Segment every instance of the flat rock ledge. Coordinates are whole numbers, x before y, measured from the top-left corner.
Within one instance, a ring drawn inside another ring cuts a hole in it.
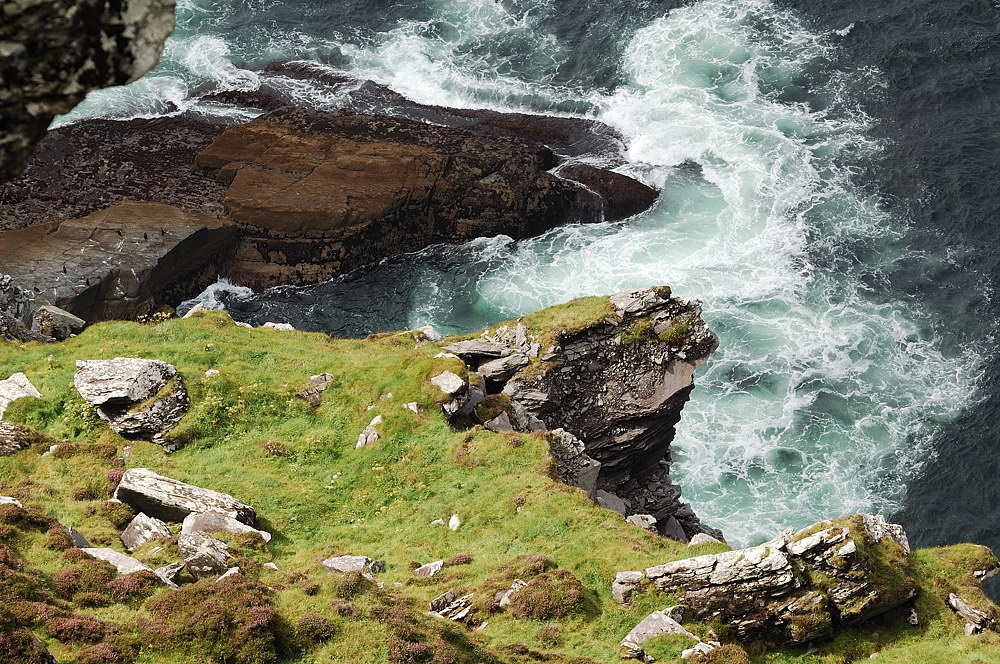
[[[693,373],[716,349],[719,341],[700,316],[700,302],[674,298],[667,286],[620,292],[609,298],[606,316],[576,331],[557,333],[553,343],[538,341],[546,331],[528,329],[523,323],[488,330],[478,339],[457,341],[442,347],[448,355],[460,358],[468,367],[470,381],[448,369],[430,378],[444,396],[443,409],[455,427],[477,424],[496,431],[546,431],[556,472],[561,481],[581,488],[597,503],[633,519],[639,526],[685,542],[701,533],[722,541],[722,532],[701,523],[690,506],[680,501],[681,488],[672,482],[669,472],[674,428],[693,387]]]
[[[824,521],[792,534],[791,529],[762,545],[680,560],[639,571],[618,573],[611,590],[616,601],[625,603],[648,582],[677,598],[697,620],[721,620],[742,641],[765,641],[779,644],[802,643],[832,635],[836,630],[881,614],[914,599],[917,587],[905,564],[909,549],[902,529],[875,515],[859,515],[834,522]]]
[[[228,494],[183,483],[157,474],[145,468],[133,468],[125,471],[113,497],[127,504],[135,510],[168,522],[182,522],[190,513],[216,513],[230,517],[248,526],[256,527],[256,513],[253,508],[241,502]]]

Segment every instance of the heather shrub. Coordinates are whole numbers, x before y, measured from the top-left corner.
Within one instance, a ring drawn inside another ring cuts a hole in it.
[[[351,618],[358,617],[361,613],[359,608],[352,603],[341,600],[334,600],[331,604],[334,610],[339,616]]]
[[[55,574],[52,579],[57,592],[61,598],[70,599],[78,593],[94,593],[105,594],[109,583],[117,577],[117,572],[113,566],[106,562],[87,557],[89,559],[81,560],[75,565],[69,567]]]
[[[700,661],[705,664],[750,664],[751,660],[746,651],[738,645],[730,644],[726,644],[721,646],[702,656]]]
[[[447,566],[465,565],[472,563],[472,558],[471,554],[464,553],[453,556],[443,563]]]
[[[537,634],[537,639],[540,644],[547,647],[553,647],[558,646],[561,642],[561,637],[559,627],[557,624],[546,624],[541,627]]]
[[[107,592],[116,602],[127,603],[136,600],[143,600],[154,594],[161,582],[155,574],[149,571],[138,571],[130,574],[116,577],[106,585]]]
[[[111,630],[111,626],[104,622],[88,616],[75,616],[71,617],[55,617],[46,622],[46,631],[49,636],[66,643],[96,643],[104,639]]]
[[[301,638],[310,643],[321,643],[333,637],[337,631],[336,624],[331,620],[325,617],[315,613],[306,613],[300,619],[296,627],[296,632]]]
[[[359,594],[365,590],[370,582],[358,571],[343,573],[334,583],[334,592],[337,597],[344,599],[349,599]]]
[[[124,471],[120,469],[112,469],[107,471],[106,475],[107,479],[108,495],[113,496],[124,474]]]
[[[214,661],[227,664],[265,664],[275,661],[280,631],[278,617],[271,603],[268,591],[256,582],[243,578],[224,583],[204,580],[158,596],[147,602],[146,606],[155,619],[146,626],[146,641],[161,649],[184,649],[189,652],[200,654]]]
[[[534,576],[524,588],[510,596],[510,609],[513,616],[519,619],[552,620],[583,612],[585,608],[583,587],[579,580],[568,570],[557,569]]]
[[[110,605],[112,602],[110,598],[100,593],[90,592],[81,592],[74,595],[72,599],[73,603],[77,606],[83,608],[104,607]]]
[[[44,546],[53,550],[64,551],[74,546],[73,540],[66,528],[59,524],[54,524],[47,530]]]
[[[100,508],[101,514],[111,522],[113,526],[120,530],[124,529],[131,521],[135,517],[135,513],[126,503],[108,501],[102,504]]]
[[[45,650],[41,642],[12,615],[4,609],[0,607],[0,660],[6,664],[37,664],[44,661]]]
[[[388,652],[388,660],[393,664],[409,664],[430,661],[434,656],[433,650],[425,644],[417,642],[415,643],[397,639],[390,644]]]

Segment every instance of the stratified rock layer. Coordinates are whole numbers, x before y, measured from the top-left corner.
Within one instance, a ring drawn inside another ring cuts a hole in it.
[[[235,237],[235,227],[211,214],[188,213],[166,204],[124,202],[80,219],[38,225],[0,234],[0,256],[14,258],[4,261],[3,268],[20,291],[33,298],[36,304],[50,304],[60,307],[89,322],[108,319],[135,318],[149,313],[160,303],[173,302],[212,283],[221,267],[221,259]]]
[[[32,147],[44,133],[55,115],[69,112],[90,90],[133,82],[156,65],[166,37],[173,31],[175,0],[131,0],[127,2],[99,2],[92,0],[48,0],[44,2],[22,0],[2,3],[0,29],[0,160],[0,183],[21,172]]]
[[[499,234],[525,238],[569,221],[600,221],[601,200],[595,193],[546,172],[557,164],[556,156],[544,145],[511,138],[485,138],[464,131],[391,117],[286,107],[228,130],[197,158],[198,165],[218,170],[220,181],[231,183],[224,202],[228,216],[239,226],[242,236],[231,271],[236,280],[256,288],[286,283],[313,283],[398,253],[417,250],[435,242],[455,242]]]
[[[229,516],[249,526],[256,526],[256,514],[253,509],[227,494],[183,483],[157,474],[145,468],[134,468],[125,471],[115,493],[115,498],[127,504],[137,511],[165,521],[181,522],[191,512],[204,513],[215,512]]]

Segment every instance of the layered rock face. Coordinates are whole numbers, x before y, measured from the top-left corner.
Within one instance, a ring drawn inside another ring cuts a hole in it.
[[[616,580],[616,598],[629,596],[620,586],[639,587],[646,578],[662,591],[672,594],[700,620],[720,619],[742,642],[760,640],[778,643],[800,643],[829,635],[839,629],[889,611],[914,598],[917,588],[906,561],[910,549],[902,529],[875,515],[858,515],[839,522],[821,522],[794,534],[790,530],[763,545],[680,560],[649,568],[642,572],[622,572]]]
[[[444,408],[456,423],[475,417],[489,429],[550,430],[550,446],[561,478],[586,490],[598,503],[627,515],[648,515],[657,531],[685,541],[700,532],[721,539],[721,533],[701,523],[691,508],[680,501],[681,490],[669,477],[670,447],[682,408],[692,392],[694,370],[711,356],[719,342],[700,316],[700,302],[672,298],[668,286],[618,293],[610,298],[606,317],[576,330],[557,332],[554,343],[543,349],[537,339],[542,331],[519,325],[513,329],[503,327],[477,340],[462,341],[443,347],[463,359],[475,373],[469,385],[448,371],[432,380],[451,399]]]
[[[180,294],[203,288],[213,281],[236,234],[235,226],[210,214],[189,213],[171,206],[149,203],[125,202],[80,219],[38,225],[0,234],[0,255],[5,257],[3,269],[23,295],[30,296],[35,305],[54,304],[88,321],[118,318],[132,318],[149,313],[159,302],[174,300]],[[17,299],[18,310],[23,318],[32,311],[27,303]]]
[[[22,171],[32,147],[42,136],[55,115],[68,112],[91,90],[134,81],[156,65],[165,39],[174,29],[175,0],[131,0],[125,3],[102,0],[15,0],[2,4],[3,21],[0,25],[0,148],[0,183]]]
[[[468,132],[398,118],[286,107],[227,131],[196,159],[200,166],[218,170],[219,179],[230,184],[225,199],[226,214],[240,227],[241,238],[229,272],[237,282],[257,288],[281,284],[314,283],[394,254],[417,250],[436,242],[459,242],[503,233],[517,238],[535,235],[560,223],[602,220],[602,197],[588,189],[547,172],[557,164],[556,156],[543,144],[502,137],[484,138]]]

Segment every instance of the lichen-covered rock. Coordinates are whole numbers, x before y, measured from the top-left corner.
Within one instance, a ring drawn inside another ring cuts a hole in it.
[[[0,457],[10,456],[30,447],[37,438],[37,434],[29,428],[17,425],[7,422],[0,421]]]
[[[112,429],[124,437],[134,438],[160,435],[175,426],[187,412],[189,398],[180,376],[173,366],[159,360],[131,358],[116,358],[112,360],[78,360],[73,384],[86,402],[97,407],[101,418],[107,420]]]
[[[119,574],[123,575],[141,571],[154,571],[136,559],[109,548],[82,548],[81,550],[95,559],[102,560],[109,563],[116,568]]]
[[[41,333],[60,341],[64,340],[83,330],[86,325],[86,321],[63,309],[52,305],[43,305],[36,308],[31,325]]]
[[[348,555],[344,555],[323,560],[321,564],[327,570],[333,572],[345,573],[354,572],[365,572],[370,573],[377,572],[381,567],[381,563],[366,556]]]
[[[861,515],[834,522],[822,522],[797,533],[786,532],[763,545],[680,560],[646,569],[644,575],[662,591],[674,594],[700,620],[720,619],[742,639],[800,643],[832,633],[834,629],[865,620],[894,608],[914,597],[917,588],[905,565],[907,552],[896,538],[874,539],[866,527],[866,519]],[[626,601],[625,588],[617,580],[613,588],[616,600]]]
[[[138,512],[142,512],[168,522],[180,522],[191,512],[206,513],[215,512],[225,515],[250,526],[256,526],[256,514],[253,509],[228,494],[183,483],[157,474],[145,468],[133,468],[125,471],[115,493],[115,498],[127,504]]]
[[[687,636],[696,641],[701,641],[698,637],[687,630],[664,611],[654,611],[640,622],[637,626],[630,631],[622,641],[622,646],[627,643],[639,645],[652,638],[667,635],[682,635]]]
[[[227,562],[231,556],[229,548],[226,544],[206,534],[197,532],[181,535],[178,539],[177,545],[188,571],[197,579],[201,579],[221,575],[227,572],[229,568]]]
[[[89,0],[49,0],[44,2],[30,1],[4,2],[0,32],[3,87],[0,91],[0,124],[3,134],[0,144],[0,182],[6,181],[21,171],[32,147],[44,133],[55,115],[69,112],[90,90],[133,82],[156,65],[165,39],[174,29],[175,0],[132,0],[126,3],[95,3]]]
[[[166,524],[160,520],[139,512],[132,520],[119,537],[127,550],[133,551],[151,540],[170,537],[171,533]]]
[[[230,516],[215,512],[210,513],[192,513],[185,517],[182,523],[181,534],[189,534],[197,532],[206,533],[227,532],[235,534],[256,534],[265,542],[269,542],[272,537],[271,533],[254,528]]]
[[[0,381],[0,420],[2,420],[3,415],[10,403],[18,399],[27,397],[42,398],[41,393],[37,390],[24,373],[19,372],[12,375],[4,380]]]

